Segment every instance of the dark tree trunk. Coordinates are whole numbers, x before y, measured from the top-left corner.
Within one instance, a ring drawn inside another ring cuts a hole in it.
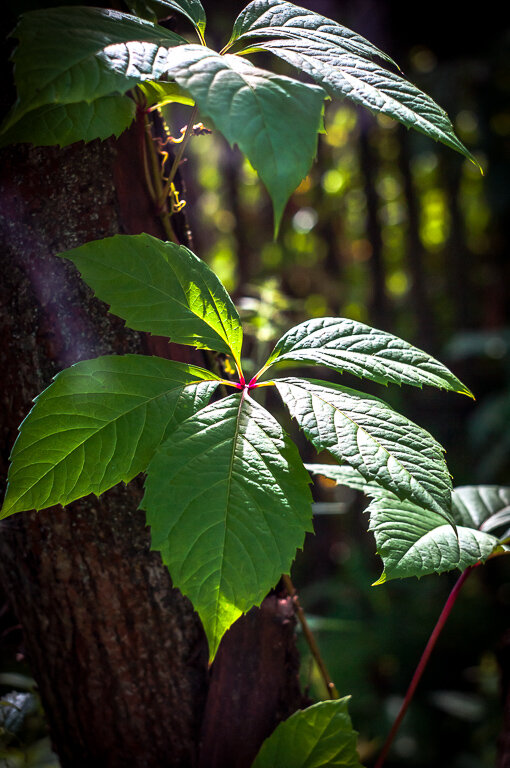
[[[498,651],[498,660],[500,665],[501,675],[501,688],[503,708],[503,724],[498,743],[498,755],[496,768],[510,768],[510,630],[503,638]]]
[[[68,507],[15,515],[3,522],[0,539],[0,579],[23,627],[25,645],[48,717],[51,739],[64,767],[159,768],[174,766],[190,768],[198,763],[203,711],[220,710],[237,695],[241,710],[253,699],[258,743],[246,750],[234,740],[241,765],[248,767],[262,739],[300,703],[291,615],[283,622],[277,610],[268,622],[266,607],[248,620],[258,628],[247,635],[242,623],[230,631],[230,645],[220,651],[222,670],[237,666],[236,674],[214,674],[208,702],[209,676],[205,635],[190,603],[173,586],[158,554],[151,552],[143,513],[137,511],[142,486],[137,480],[127,487],[119,486],[97,499],[91,496]],[[125,329],[121,321],[106,315],[105,305],[94,299],[71,265],[54,254],[91,240],[121,232],[163,235],[140,175],[140,128],[136,125],[118,141],[73,146],[63,150],[16,147],[4,151],[0,177],[2,249],[2,328],[0,347],[5,420],[2,431],[2,469],[5,477],[8,454],[16,435],[16,429],[36,396],[64,366],[99,355],[131,352],[183,356],[183,349]],[[250,670],[270,662],[274,643],[274,657],[288,662],[271,668],[273,696],[256,693],[267,681],[260,675],[256,680]],[[215,724],[225,752],[232,751],[232,724],[228,720]],[[216,765],[205,750],[201,766]],[[240,672],[243,665],[250,673],[245,680]]]

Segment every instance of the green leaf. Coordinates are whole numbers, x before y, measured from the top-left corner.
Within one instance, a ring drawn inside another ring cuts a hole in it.
[[[428,510],[410,503],[388,498],[378,498],[371,502],[367,510],[370,516],[370,529],[374,532],[378,553],[384,561],[384,571],[376,585],[394,578],[415,577],[457,569],[462,570],[478,562],[483,562],[500,546],[496,537],[473,528],[457,525],[456,534],[449,525],[443,525],[439,516]]]
[[[15,80],[18,91],[18,99],[2,130],[7,130],[29,112],[48,105],[62,105],[80,102],[90,102],[113,93],[122,94],[151,75],[138,67],[136,41],[144,41],[145,62],[150,53],[155,58],[160,46],[170,47],[187,42],[176,34],[130,15],[111,10],[81,7],[63,7],[30,12],[23,15],[13,34],[20,42],[13,56]],[[104,49],[115,50],[117,58],[124,57],[125,65],[123,72],[111,67]]]
[[[274,381],[291,414],[318,451],[326,449],[340,461],[345,461],[359,471],[368,481],[372,481],[403,499],[408,499],[429,508],[451,524],[451,481],[443,456],[443,450],[431,435],[395,411],[381,400],[345,387],[307,379],[287,378]]]
[[[325,94],[322,89],[262,70],[237,56],[223,55],[199,45],[187,45],[171,49],[168,53],[164,68],[168,77],[173,79],[194,98],[202,114],[211,119],[216,127],[232,145],[237,144],[260,176],[273,201],[276,231],[289,196],[307,174],[316,153],[318,132],[321,127],[322,106]]]
[[[253,0],[241,13],[235,21],[229,46],[257,38],[292,38],[313,40],[330,43],[336,46],[339,53],[353,53],[370,58],[378,57],[398,67],[390,57],[366,39],[335,21],[307,9],[283,0]]]
[[[123,318],[129,328],[169,337],[175,342],[233,355],[239,367],[242,342],[242,329],[237,311],[223,285],[208,266],[184,246],[164,242],[147,234],[135,235],[120,235],[91,242],[59,255],[71,260],[78,268],[83,278],[94,291],[96,296],[110,305],[111,312]]]
[[[288,573],[297,548],[302,546],[305,532],[311,530],[311,501],[309,479],[294,445],[269,413],[242,392],[214,403],[185,420],[159,448],[148,469],[145,494],[141,507],[147,511],[147,521],[151,528],[153,549],[159,550],[176,586],[189,597],[202,620],[208,639],[212,660],[224,633],[242,613],[259,604],[283,572]]]
[[[347,98],[377,113],[385,114],[456,150],[480,167],[477,161],[455,135],[453,127],[446,113],[428,96],[404,78],[373,60],[378,57],[391,64],[392,60],[369,42],[333,21],[281,0],[255,0],[242,13],[235,24],[231,43],[246,41],[245,53],[255,50],[267,50],[308,75],[326,90],[330,97]],[[263,39],[250,42],[254,37]]]
[[[78,141],[88,142],[97,139],[103,140],[112,135],[119,136],[131,123],[135,116],[136,107],[134,101],[127,96],[114,94],[102,97],[90,103],[82,102],[60,105],[45,105],[26,114],[8,130],[0,135],[0,147],[12,143],[31,143],[37,146],[45,146],[58,145],[63,147]]]
[[[80,362],[58,374],[51,385],[35,399],[35,405],[20,427],[20,432],[12,451],[7,492],[0,517],[6,517],[19,511],[44,508],[59,504],[65,504],[90,493],[100,494],[121,481],[127,482],[146,468],[157,446],[174,425],[177,411],[181,419],[206,404],[219,381],[216,376],[200,368],[155,357],[127,356],[107,356]]]
[[[202,41],[206,25],[206,17],[205,12],[200,0],[131,0],[127,4],[130,10],[138,16],[147,17],[154,21],[169,15],[169,12],[176,11],[186,17],[194,26]]]
[[[425,384],[473,396],[470,392],[446,367],[426,353],[414,347],[396,336],[352,320],[341,318],[321,318],[306,321],[291,329],[278,341],[263,370],[278,363],[289,362],[314,365],[324,365],[340,373],[345,372],[383,384],[394,383],[421,387]]]
[[[279,724],[275,730],[264,742],[251,768],[362,768],[356,751],[357,733],[353,730],[348,710],[349,697],[333,701],[325,701],[296,712],[283,722]]]
[[[160,107],[170,103],[178,103],[193,106],[195,102],[187,92],[175,83],[155,82],[148,81],[137,86],[137,90],[145,96],[147,108],[156,105]]]
[[[506,530],[498,537],[488,532],[500,530],[510,522],[510,487],[496,486],[467,486],[455,488],[452,493],[452,515],[457,527],[456,533],[435,513],[409,502],[402,502],[394,494],[383,490],[374,483],[367,483],[362,475],[351,467],[319,464],[304,465],[313,475],[322,475],[338,483],[363,492],[374,499],[366,510],[370,516],[370,528],[375,534],[378,554],[383,558],[384,570],[376,585],[393,578],[415,577],[457,569],[462,570],[479,562],[483,562],[501,547],[499,543],[507,534]]]

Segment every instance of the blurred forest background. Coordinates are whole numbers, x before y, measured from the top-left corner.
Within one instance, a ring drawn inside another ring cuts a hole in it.
[[[396,388],[367,387],[434,434],[447,450],[447,461],[456,485],[481,483],[510,484],[510,272],[508,255],[510,220],[509,191],[510,137],[510,28],[504,28],[493,1],[483,6],[476,18],[464,17],[462,9],[433,0],[422,7],[399,0],[307,0],[307,6],[361,33],[396,59],[407,78],[433,96],[448,112],[462,141],[478,157],[485,175],[458,154],[392,122],[336,101],[327,107],[317,161],[288,204],[278,241],[272,240],[272,214],[268,196],[246,161],[215,134],[193,138],[184,172],[187,207],[196,253],[209,263],[232,292],[250,332],[248,355],[255,371],[273,343],[287,328],[309,317],[329,315],[349,317],[395,333],[440,358],[473,390],[476,403],[452,394]],[[363,511],[363,499],[321,483],[316,486],[316,537],[309,537],[292,574],[339,692],[352,694],[351,713],[359,733],[362,761],[371,766],[391,724],[429,634],[457,575],[449,574],[370,587],[382,570]],[[495,763],[497,738],[502,726],[501,667],[510,675],[510,564],[501,557],[476,572],[467,583],[442,636],[396,742],[388,767],[488,768]],[[41,743],[23,748],[41,728],[37,711],[15,737],[0,713],[0,766],[56,765]],[[31,688],[19,632],[10,619],[1,625],[0,693]],[[208,14],[208,44],[219,49],[229,37],[232,21],[245,3],[217,3],[203,2]],[[312,699],[326,697],[307,650],[302,646],[302,677]],[[187,121],[188,109],[174,106],[166,116],[174,136]],[[253,59],[259,66],[286,73],[283,63],[259,55]],[[308,462],[317,459],[288,423]],[[170,19],[169,24],[184,35],[186,24]],[[24,698],[20,706],[35,707],[34,698]],[[10,11],[25,10],[29,4],[18,3]]]

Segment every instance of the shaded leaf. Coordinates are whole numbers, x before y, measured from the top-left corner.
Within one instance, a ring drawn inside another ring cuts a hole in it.
[[[263,370],[278,363],[289,362],[326,366],[341,373],[345,372],[383,384],[394,383],[421,387],[425,384],[473,396],[470,391],[442,364],[427,354],[394,335],[345,318],[320,318],[306,321],[291,329],[278,341]]]
[[[194,98],[203,115],[209,117],[231,145],[237,144],[260,176],[272,198],[277,228],[288,198],[308,172],[316,152],[318,132],[321,126],[321,111],[325,94],[323,89],[259,69],[237,56],[221,55],[200,45],[187,45],[169,50],[165,59],[161,58],[153,74],[173,79]],[[125,72],[126,59],[122,57],[116,63],[112,56],[111,65]],[[137,63],[142,70],[152,66],[150,61],[146,64]]]
[[[135,15],[155,21],[166,16],[175,11],[185,16],[194,26],[202,40],[206,25],[206,17],[205,12],[200,0],[130,0],[127,4],[129,8]]]
[[[318,451],[326,449],[337,459],[348,463],[367,479],[390,491],[402,499],[408,499],[432,509],[441,517],[451,523],[451,480],[444,461],[443,450],[431,435],[394,410],[381,400],[345,387],[315,380],[287,378],[274,380],[274,382],[291,414]]]
[[[294,713],[286,720],[280,723],[270,736],[265,740],[251,768],[324,768],[329,767],[344,768],[362,768],[356,751],[357,733],[353,730],[348,710],[349,697],[333,701],[324,701]]]
[[[58,145],[63,147],[78,141],[88,142],[97,139],[103,140],[112,135],[119,136],[131,123],[135,116],[136,107],[134,101],[127,96],[114,94],[99,98],[91,102],[78,102],[63,105],[57,104],[43,106],[26,114],[8,130],[0,135],[0,147],[12,143],[31,143],[37,146],[45,146]]]
[[[456,568],[462,571],[469,566],[486,560],[499,546],[497,538],[481,531],[458,524],[455,533],[450,526],[443,524],[439,516],[428,510],[410,503],[388,498],[377,498],[371,502],[367,510],[370,516],[370,528],[376,537],[377,551],[383,560],[384,566],[383,574],[376,583],[379,584],[391,579],[445,572]]]
[[[129,56],[125,42],[140,41],[155,52],[162,46],[168,47],[185,43],[183,38],[161,27],[127,14],[107,9],[79,7],[63,7],[29,12],[23,15],[13,34],[20,41],[13,57],[15,67],[14,72],[18,95],[16,105],[4,124],[3,130],[7,130],[29,112],[49,104],[69,104],[77,102],[89,102],[114,93],[122,94],[147,77],[133,66],[127,66],[128,75],[110,67],[103,54],[107,47],[116,44]]]
[[[212,404],[185,420],[159,448],[148,469],[145,494],[141,507],[147,511],[147,521],[151,528],[153,549],[159,550],[176,586],[190,598],[204,625],[213,659],[223,634],[242,613],[259,604],[283,573],[288,573],[297,548],[302,546],[305,532],[311,530],[311,497],[308,484],[309,480],[296,448],[271,415],[249,397],[239,393]]]
[[[127,482],[146,468],[157,446],[173,426],[176,412],[183,418],[206,404],[219,381],[216,376],[200,368],[155,357],[127,355],[123,356],[107,356],[80,362],[58,374],[51,385],[35,399],[34,406],[20,427],[20,432],[12,451],[7,491],[1,513],[2,518],[19,511],[44,508],[59,504],[66,504],[90,493],[100,494],[121,481]]]
[[[98,297],[110,305],[111,312],[123,318],[129,328],[169,337],[174,342],[231,354],[239,365],[242,342],[242,330],[238,314],[228,294],[218,278],[207,265],[186,248],[170,242],[166,243],[147,234],[135,235],[120,235],[91,242],[59,255],[71,260],[78,268],[83,278]]]
[[[370,529],[375,535],[378,554],[383,558],[384,568],[382,576],[376,583],[382,583],[390,579],[424,575],[458,569],[463,570],[467,567],[486,560],[491,554],[500,549],[499,543],[505,533],[498,538],[490,533],[492,523],[497,527],[505,525],[504,519],[510,510],[510,487],[496,486],[466,486],[455,488],[452,493],[452,515],[457,527],[456,534],[437,514],[409,502],[402,502],[394,494],[383,490],[375,484],[365,482],[363,476],[351,467],[319,464],[310,464],[305,466],[313,475],[322,475],[338,483],[363,492],[374,499],[366,510],[370,516]]]

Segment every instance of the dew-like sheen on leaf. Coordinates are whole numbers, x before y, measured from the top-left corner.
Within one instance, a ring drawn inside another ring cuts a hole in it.
[[[123,356],[107,356],[80,362],[58,374],[51,385],[36,398],[34,406],[20,427],[19,435],[12,450],[7,491],[0,517],[5,517],[19,511],[44,508],[59,504],[67,504],[90,493],[100,494],[122,481],[127,482],[146,468],[156,448],[174,422],[177,412],[180,420],[207,404],[220,379],[202,368],[154,357],[127,355]]]
[[[208,638],[211,658],[213,658],[223,634],[240,615],[261,602],[283,573],[288,573],[297,549],[303,545],[305,532],[311,530],[311,498],[309,480],[296,448],[273,417],[265,409],[240,392],[212,404],[185,420],[159,448],[148,469],[145,494],[141,506],[147,513],[147,522],[151,527],[152,547],[160,552],[175,585],[189,597],[200,616]]]
[[[348,710],[349,696],[338,700],[320,702],[303,710],[299,710],[278,725],[271,735],[265,740],[251,768],[362,768],[356,749],[357,733],[353,729]]]
[[[383,384],[394,383],[421,387],[425,384],[472,396],[469,390],[441,363],[429,355],[390,333],[372,328],[359,322],[343,318],[319,318],[306,321],[291,329],[278,341],[264,368],[278,363],[291,362],[314,365],[324,365],[340,373],[348,373]]]
[[[71,260],[79,270],[83,278],[98,298],[110,305],[111,312],[123,318],[130,328],[168,337],[174,342],[231,354],[239,365],[242,342],[242,329],[238,313],[220,280],[208,266],[184,246],[162,241],[147,234],[135,235],[119,235],[91,242],[59,255]]]
[[[14,72],[18,95],[17,103],[2,127],[6,130],[28,113],[40,107],[51,104],[69,104],[77,102],[89,102],[114,93],[122,94],[137,84],[144,77],[136,76],[128,77],[123,73],[110,67],[103,57],[105,48],[114,44],[120,45],[130,41],[142,41],[155,47],[165,46],[165,50],[172,46],[184,44],[185,40],[169,30],[125,13],[105,9],[81,7],[63,7],[28,12],[23,15],[13,34],[20,42],[13,56],[15,67]]]
[[[396,494],[399,498],[408,499],[432,509],[448,523],[453,524],[451,513],[451,480],[443,456],[443,450],[431,435],[378,399],[345,387],[315,380],[287,378],[274,380],[274,382],[291,414],[318,451],[327,450],[340,461],[345,461],[356,469],[367,479]]]

